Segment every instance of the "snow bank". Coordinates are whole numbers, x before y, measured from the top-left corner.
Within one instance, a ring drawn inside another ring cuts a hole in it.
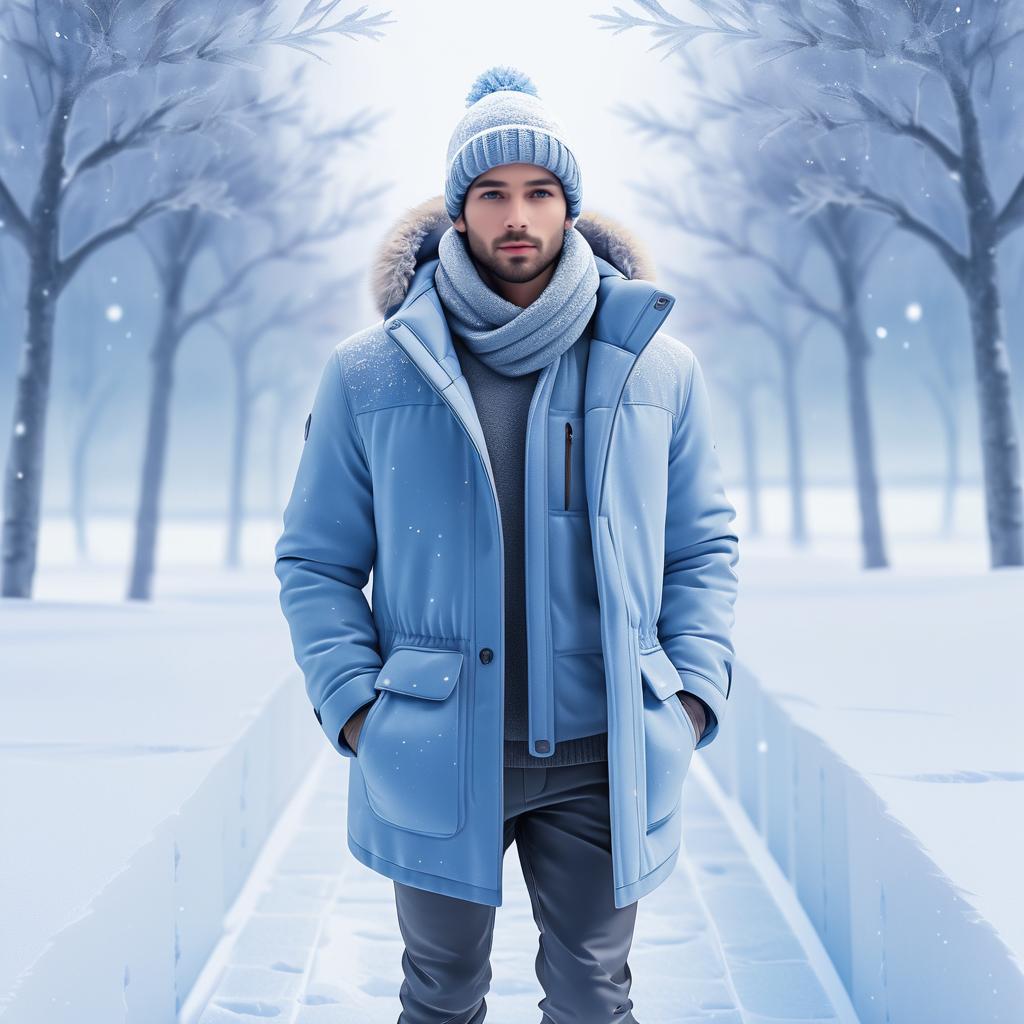
[[[0,1019],[15,1024],[137,1020],[153,1024],[175,1021],[178,1008],[221,933],[225,915],[271,827],[323,740],[294,667],[285,623],[269,588],[244,600],[140,605],[8,600],[0,602],[0,817],[3,831],[0,895],[6,925],[0,930]]]
[[[740,801],[791,883],[826,947],[864,1024],[1024,1021],[1024,749],[1019,738],[1024,705],[1024,641],[1019,622],[1024,603],[1024,574],[1019,570],[944,570],[946,550],[938,547],[915,568],[869,573],[816,559],[758,557],[757,545],[749,545],[742,560],[735,640],[739,665],[733,684],[734,726],[705,752],[708,764],[725,791]]]

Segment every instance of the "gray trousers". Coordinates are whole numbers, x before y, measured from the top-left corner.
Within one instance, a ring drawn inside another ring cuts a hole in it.
[[[637,1024],[629,995],[631,972],[627,962],[637,911],[637,902],[620,909],[614,907],[610,842],[610,818],[607,761],[573,766],[504,768],[504,851],[515,841],[540,936],[535,972],[545,994],[538,1004],[543,1013],[540,1024]],[[400,1024],[481,1024],[485,1019],[491,976],[490,957],[496,908],[394,882],[399,925],[404,942]]]

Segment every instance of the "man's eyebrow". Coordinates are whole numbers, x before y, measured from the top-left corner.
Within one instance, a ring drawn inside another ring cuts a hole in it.
[[[494,187],[508,187],[508,182],[495,179],[487,179],[476,183],[472,186],[473,188]],[[532,187],[549,184],[553,185],[558,184],[557,179],[550,177],[535,179],[525,182],[523,187]]]

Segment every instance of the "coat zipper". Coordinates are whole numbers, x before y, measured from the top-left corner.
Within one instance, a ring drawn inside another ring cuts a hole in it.
[[[565,422],[565,463],[564,474],[565,478],[564,491],[564,509],[568,510],[570,506],[571,453],[572,435],[572,430],[571,423]]]

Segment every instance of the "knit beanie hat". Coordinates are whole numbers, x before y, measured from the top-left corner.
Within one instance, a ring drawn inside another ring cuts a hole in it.
[[[455,128],[448,145],[445,201],[447,212],[453,221],[461,214],[466,193],[474,179],[492,167],[509,163],[531,163],[547,168],[561,181],[567,204],[567,215],[574,220],[580,216],[582,196],[581,179],[576,159],[566,141],[561,126],[542,104],[534,84],[525,74],[509,66],[495,66],[482,73],[475,81],[467,97],[468,110]]]

